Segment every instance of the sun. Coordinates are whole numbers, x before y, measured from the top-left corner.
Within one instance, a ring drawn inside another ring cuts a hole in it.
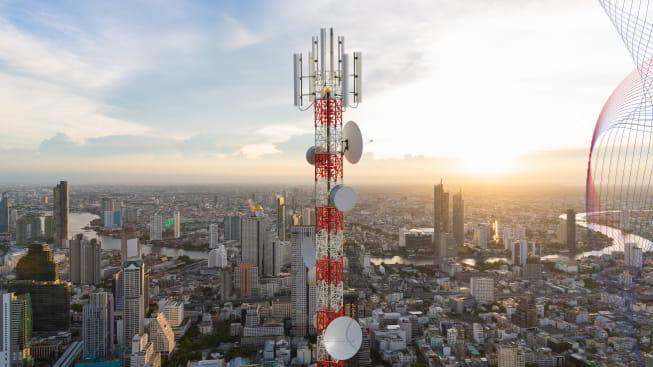
[[[499,175],[512,172],[515,168],[515,162],[516,160],[514,156],[500,155],[496,155],[489,152],[486,154],[481,154],[464,157],[462,159],[462,170],[466,173],[474,175]]]

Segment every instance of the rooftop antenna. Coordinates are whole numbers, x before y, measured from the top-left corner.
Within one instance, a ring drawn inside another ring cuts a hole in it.
[[[355,122],[349,121],[343,129],[343,112],[349,107],[355,109],[362,100],[362,52],[353,52],[353,69],[349,69],[352,58],[345,51],[345,40],[343,36],[334,37],[333,29],[320,28],[319,37],[313,36],[308,56],[307,75],[303,74],[303,59],[301,54],[293,54],[294,90],[294,105],[302,111],[314,106],[315,143],[306,153],[306,161],[314,167],[315,191],[314,195],[316,219],[314,243],[301,243],[302,251],[308,271],[309,284],[315,281],[318,289],[318,302],[315,320],[317,335],[317,367],[344,367],[344,360],[351,358],[360,349],[360,326],[352,319],[344,318],[343,295],[344,271],[343,252],[344,234],[344,212],[352,210],[356,203],[357,196],[352,188],[343,184],[343,172],[344,158],[353,165],[360,160],[363,150],[362,134]],[[351,330],[353,337],[343,341],[333,335],[341,334],[341,330]],[[308,85],[308,94],[304,92],[304,84]],[[353,91],[349,90],[353,82]]]

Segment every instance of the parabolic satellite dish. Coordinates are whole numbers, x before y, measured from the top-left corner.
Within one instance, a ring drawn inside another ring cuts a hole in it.
[[[311,268],[316,266],[316,251],[312,241],[310,237],[306,237],[302,239],[301,248],[303,260],[307,268]]]
[[[313,267],[309,268],[309,269],[307,273],[307,281],[308,285],[313,286],[317,285],[316,274],[316,269],[314,265]]]
[[[354,319],[345,316],[341,316],[330,322],[324,333],[324,343],[327,353],[332,357],[338,360],[347,360],[354,356],[360,348],[362,341],[362,331],[360,326]]]
[[[344,155],[347,160],[352,164],[358,163],[361,158],[363,150],[363,144],[362,135],[361,131],[358,126],[354,121],[348,121],[344,126],[342,132],[342,137],[345,142],[345,148]]]
[[[315,153],[316,149],[315,146],[312,146],[307,150],[306,155],[306,159],[309,164],[314,165],[315,163]]]
[[[353,189],[348,186],[343,184],[339,184],[334,187],[331,191],[329,195],[329,204],[334,207],[341,211],[346,212],[352,210],[355,205],[357,201],[357,196]]]

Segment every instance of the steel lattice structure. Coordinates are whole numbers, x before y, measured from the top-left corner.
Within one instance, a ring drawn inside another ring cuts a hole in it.
[[[317,367],[342,367],[345,361],[335,359],[328,354],[324,342],[324,331],[333,320],[344,315],[343,299],[344,281],[344,213],[330,203],[330,196],[334,188],[343,183],[343,158],[346,147],[343,138],[343,113],[348,104],[349,95],[347,79],[351,76],[348,72],[348,55],[344,53],[344,37],[338,36],[335,55],[333,28],[328,35],[323,27],[318,43],[318,37],[313,37],[311,51],[308,55],[308,76],[302,75],[302,54],[294,54],[295,84],[295,105],[301,108],[306,96],[314,109],[314,120],[315,138],[313,156],[315,188],[314,195],[316,221],[315,230],[315,246],[316,258],[315,269],[318,297],[315,325],[317,334]],[[360,80],[355,72],[354,77],[354,102],[360,102]],[[360,53],[354,53],[354,69],[360,74]],[[302,94],[302,84],[308,82],[309,94]]]

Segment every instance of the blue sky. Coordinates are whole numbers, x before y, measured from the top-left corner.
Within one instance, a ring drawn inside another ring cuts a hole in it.
[[[312,140],[311,112],[300,113],[292,107],[291,55],[309,50],[310,40],[325,25],[346,36],[347,49],[364,51],[365,102],[356,110],[348,111],[345,119],[355,119],[362,127],[366,139],[374,139],[360,165],[347,171],[356,182],[434,180],[441,175],[473,180],[512,175],[541,182],[541,176],[558,183],[582,183],[586,153],[595,120],[606,98],[633,66],[626,51],[598,3],[590,1],[413,1],[389,2],[368,0],[349,3],[334,1],[110,1],[59,1],[41,2],[0,0],[0,155],[0,182],[53,181],[66,178],[82,183],[138,183],[311,182],[311,170],[302,157]],[[549,157],[537,172],[530,166],[544,156]],[[562,160],[559,152],[575,152]]]

